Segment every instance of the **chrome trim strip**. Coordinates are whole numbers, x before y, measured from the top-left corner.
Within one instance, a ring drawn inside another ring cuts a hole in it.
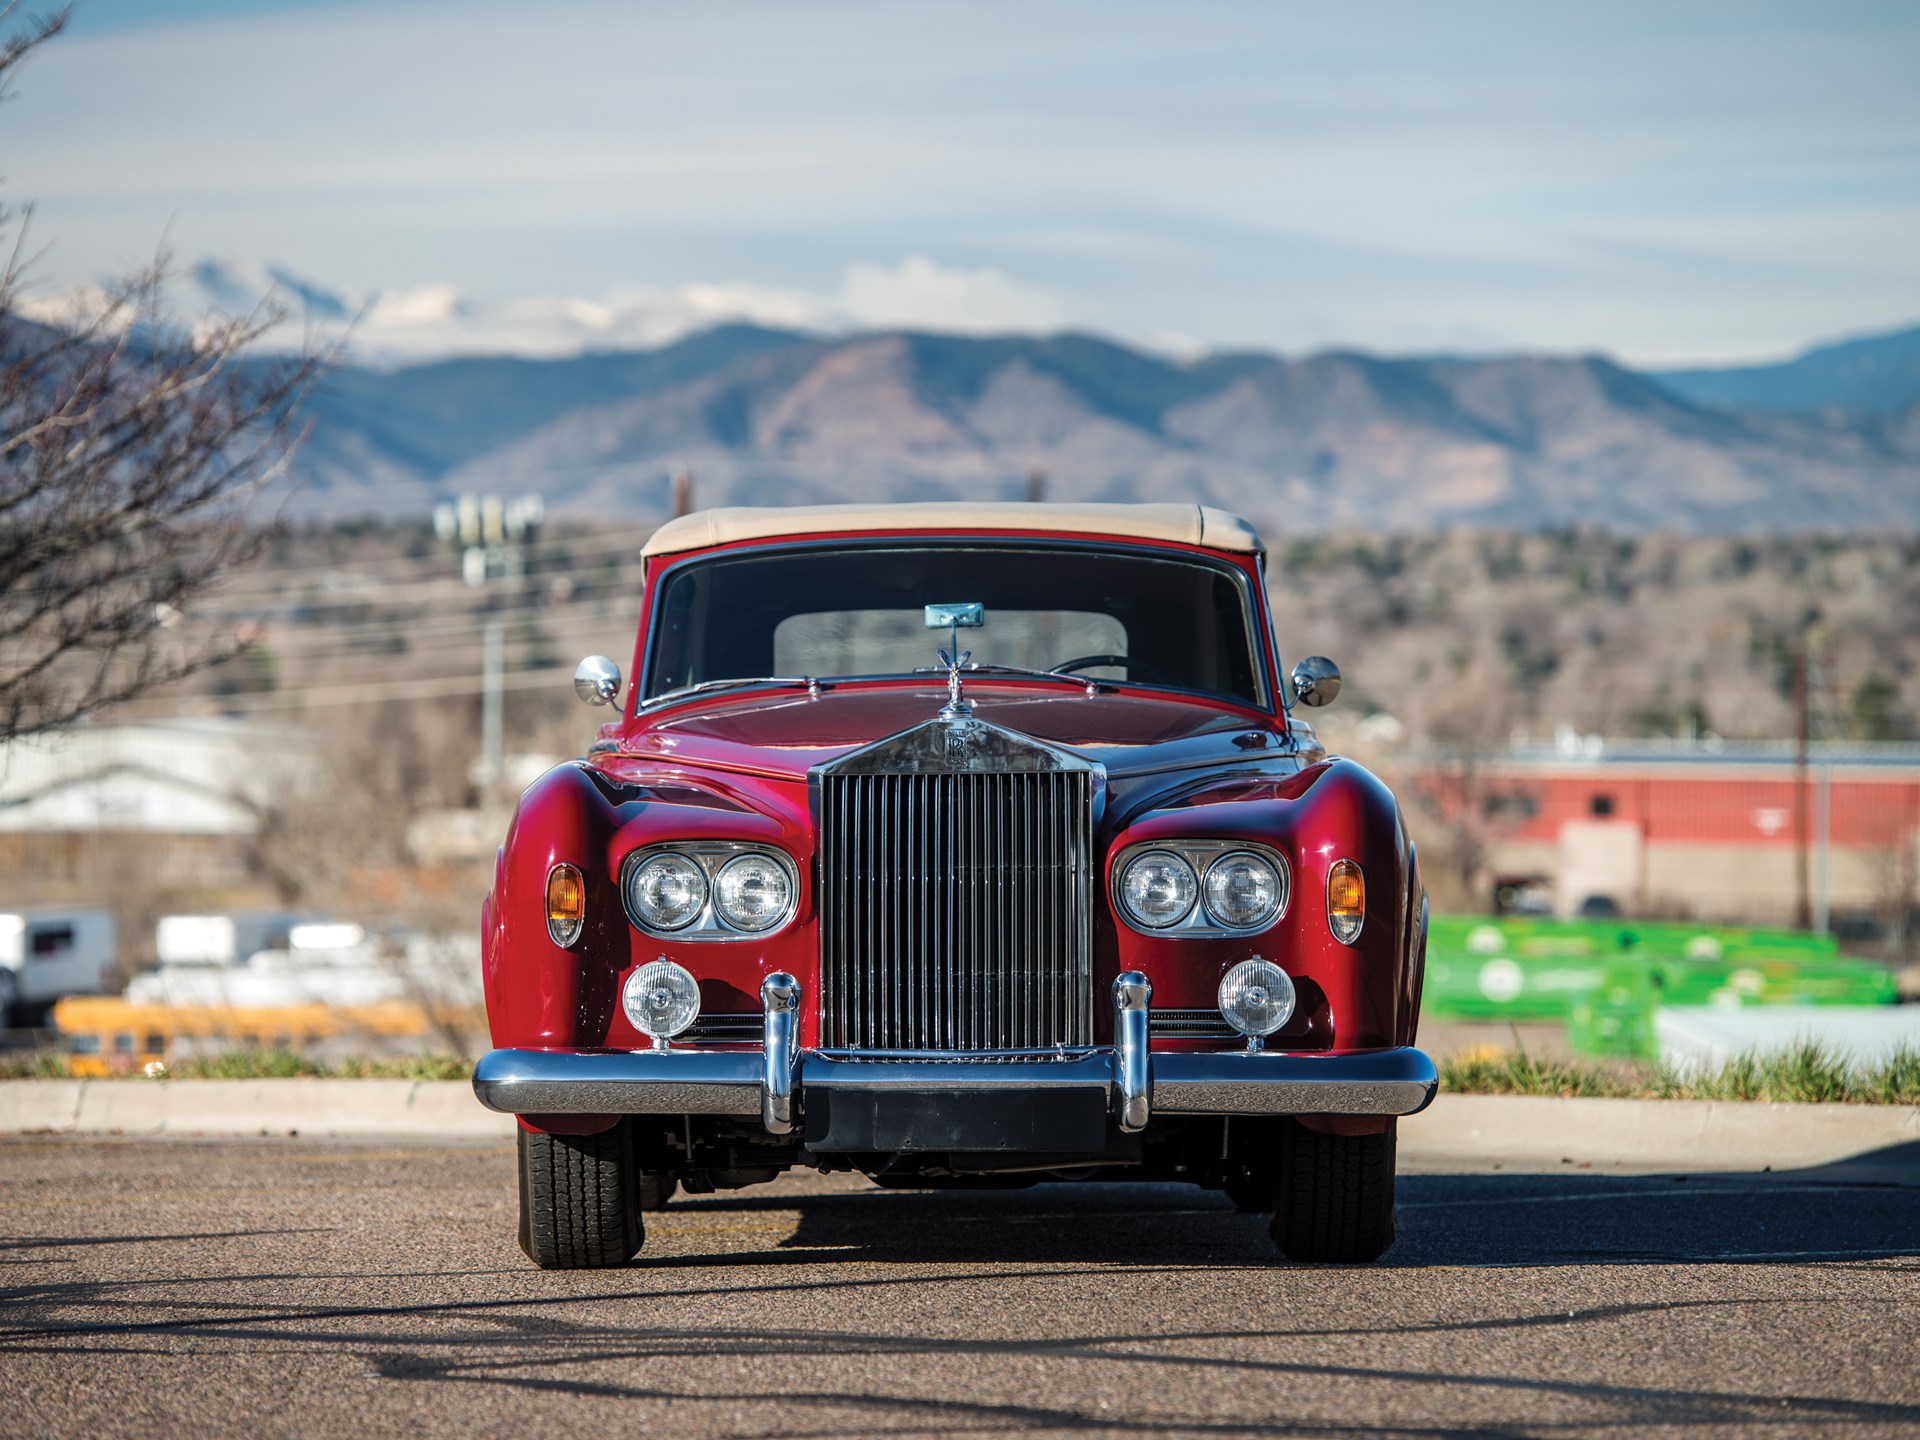
[[[792,1132],[795,1114],[794,1097],[801,986],[792,975],[777,971],[764,979],[760,988],[764,1014],[765,1039],[763,1048],[762,1115],[764,1125],[772,1134],[783,1135]]]
[[[1111,989],[1116,1010],[1114,1074],[1118,1095],[1117,1119],[1121,1130],[1132,1134],[1146,1128],[1151,1111],[1152,1065],[1149,1044],[1149,1008],[1152,991],[1150,980],[1141,972],[1131,971],[1118,975]]]
[[[767,1063],[763,1053],[675,1050],[665,1052],[496,1050],[481,1057],[472,1083],[480,1102],[497,1111],[522,1114],[716,1114],[763,1117]],[[1437,1090],[1438,1074],[1429,1056],[1411,1047],[1320,1055],[1276,1051],[1160,1052],[1151,1056],[1150,1111],[1162,1115],[1413,1115],[1428,1106]],[[1119,1058],[1102,1051],[1063,1060],[849,1061],[804,1051],[797,1058],[797,1082],[789,1097],[803,1101],[808,1088],[995,1093],[1087,1088],[1108,1091],[1119,1089]]]
[[[1412,1115],[1428,1107],[1437,1089],[1438,1075],[1431,1058],[1410,1046],[1376,1051],[1317,1055],[1266,1050],[1207,1053],[1162,1053],[1154,1057],[1153,1105],[1161,1114],[1249,1114],[1272,1115],[1309,1114]]]
[[[752,1051],[708,1052],[683,1049],[660,1051],[563,1051],[499,1049],[484,1054],[476,1064],[473,1085],[477,1098],[490,1109],[513,1114],[618,1114],[633,1113],[761,1115],[764,1057]]]

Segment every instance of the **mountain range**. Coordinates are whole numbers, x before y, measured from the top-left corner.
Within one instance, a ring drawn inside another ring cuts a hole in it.
[[[465,357],[390,369],[340,367],[315,396],[292,514],[422,514],[437,499],[464,492],[540,495],[562,517],[660,515],[675,471],[692,472],[699,504],[1020,496],[1039,470],[1049,499],[1190,500],[1222,505],[1287,530],[1593,525],[1641,532],[1920,529],[1920,329],[1822,348],[1777,366],[1639,374],[1602,357],[1388,358],[1360,353],[1222,353],[1186,361],[1086,335],[968,337],[888,331],[832,336],[731,323],[652,348],[543,358]]]

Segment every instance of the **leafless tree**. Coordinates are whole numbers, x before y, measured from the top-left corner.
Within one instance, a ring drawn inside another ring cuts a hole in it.
[[[317,353],[273,362],[253,355],[256,340],[283,316],[266,306],[241,318],[212,318],[189,332],[170,322],[163,308],[166,256],[55,320],[31,318],[22,311],[24,212],[0,212],[12,238],[0,277],[0,739],[51,730],[226,658],[245,646],[243,634],[195,635],[180,622],[197,598],[259,549],[263,532],[245,523],[247,501],[283,472],[296,439],[297,406],[321,367]],[[25,57],[60,31],[67,16],[23,17],[17,0],[0,8],[0,94]]]

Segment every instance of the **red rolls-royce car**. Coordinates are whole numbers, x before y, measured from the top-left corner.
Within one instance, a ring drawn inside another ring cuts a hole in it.
[[[1245,521],[1212,508],[1178,505],[931,504],[709,510],[667,523],[645,544],[644,600],[630,688],[611,659],[590,657],[575,676],[581,698],[616,710],[585,758],[553,769],[521,796],[483,912],[484,978],[493,1045],[473,1080],[484,1104],[519,1117],[521,1246],[544,1268],[615,1267],[639,1252],[646,1213],[672,1197],[767,1182],[791,1166],[861,1172],[883,1187],[977,1187],[1122,1178],[1197,1183],[1267,1215],[1279,1250],[1296,1261],[1368,1262],[1392,1243],[1396,1119],[1430,1103],[1437,1073],[1415,1044],[1428,905],[1395,797],[1363,767],[1328,755],[1296,711],[1333,700],[1340,673],[1320,656],[1285,669],[1267,605],[1262,541]]]

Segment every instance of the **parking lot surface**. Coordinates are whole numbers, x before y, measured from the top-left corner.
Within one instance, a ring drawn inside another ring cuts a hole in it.
[[[4,1435],[633,1435],[801,1437],[989,1433],[1181,1436],[1527,1433],[1887,1434],[1920,1430],[1920,1189],[1825,1184],[1793,1176],[1402,1175],[1399,1242],[1380,1266],[1310,1270],[1278,1262],[1261,1222],[1196,1189],[1118,1184],[995,1192],[890,1192],[847,1177],[792,1176],[760,1189],[682,1200],[652,1217],[641,1259],[620,1272],[542,1274],[514,1246],[513,1151],[503,1146],[25,1140],[0,1142],[0,1427]]]

